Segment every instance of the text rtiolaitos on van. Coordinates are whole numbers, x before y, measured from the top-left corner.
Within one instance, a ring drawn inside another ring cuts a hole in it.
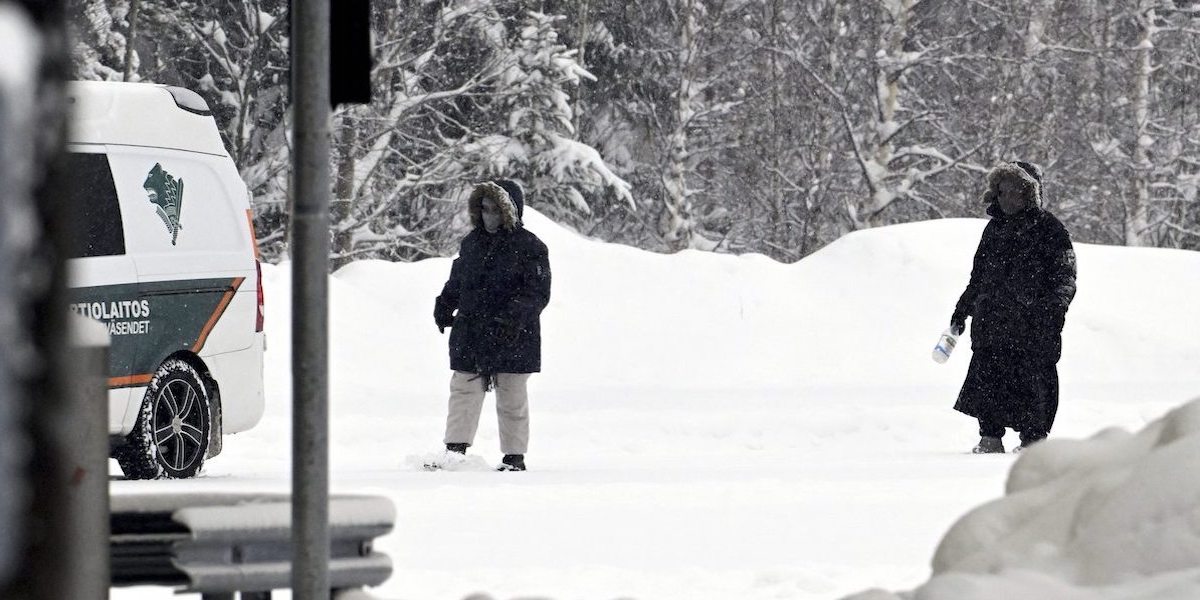
[[[151,308],[148,300],[126,300],[120,301],[72,303],[70,309],[80,315],[105,322],[111,335],[134,335],[147,333]]]

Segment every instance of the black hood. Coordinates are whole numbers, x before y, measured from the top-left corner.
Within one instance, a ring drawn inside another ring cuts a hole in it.
[[[517,182],[506,179],[497,179],[492,182],[498,185],[506,191],[509,197],[515,206],[518,220],[523,217],[523,189]]]

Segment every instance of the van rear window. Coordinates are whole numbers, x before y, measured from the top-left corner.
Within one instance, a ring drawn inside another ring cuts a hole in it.
[[[122,220],[116,190],[107,155],[96,153],[69,153],[67,159],[67,171],[69,175],[66,185],[69,210],[77,216],[76,243],[72,244],[71,257],[86,257],[120,255],[125,254],[125,243]]]

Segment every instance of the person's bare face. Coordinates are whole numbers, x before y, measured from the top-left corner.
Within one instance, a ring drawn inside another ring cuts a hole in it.
[[[489,233],[495,233],[499,229],[501,221],[501,216],[500,211],[495,200],[489,197],[484,197],[481,203],[481,215],[485,229]]]
[[[1026,203],[1024,195],[1022,192],[1020,183],[1014,180],[1010,177],[1003,177],[997,184],[997,199],[1001,209],[1006,215],[1014,215],[1024,210]]]

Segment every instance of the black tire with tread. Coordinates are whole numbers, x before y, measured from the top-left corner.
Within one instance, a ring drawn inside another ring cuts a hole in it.
[[[126,443],[114,453],[125,476],[130,479],[182,479],[194,477],[201,469],[208,449],[211,426],[211,392],[205,385],[203,377],[186,361],[179,359],[168,359],[157,370],[145,394],[133,429],[126,437]]]

